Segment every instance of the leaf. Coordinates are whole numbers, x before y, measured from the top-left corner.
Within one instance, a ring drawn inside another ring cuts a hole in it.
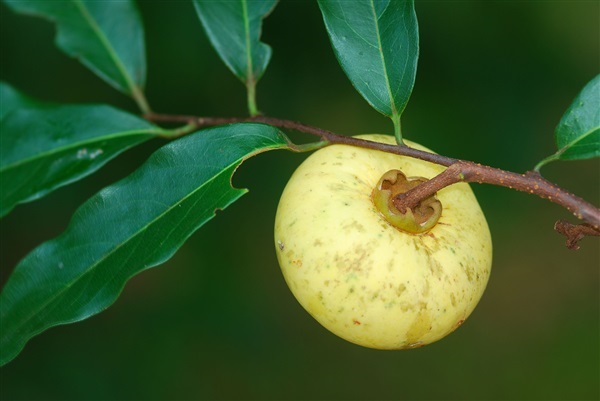
[[[555,131],[555,138],[558,151],[554,154],[543,160],[535,167],[535,171],[539,171],[540,167],[554,160],[578,160],[591,158],[600,156],[600,73],[588,83],[576,97],[562,117]]]
[[[587,84],[574,100],[567,111],[563,116],[555,131],[556,143],[561,152],[559,157],[564,160],[582,159],[600,156],[600,73]]]
[[[134,2],[130,0],[110,1],[76,0],[50,1],[46,0],[5,0],[6,4],[16,12],[43,17],[56,23],[57,28],[56,45],[68,55],[80,59],[82,63],[115,88],[134,97],[144,112],[149,112],[141,91],[145,83],[146,69],[144,34],[141,18]]]
[[[260,41],[262,19],[266,17],[275,7],[277,0],[238,0],[225,2],[194,0],[194,4],[199,17],[211,43],[223,61],[229,68],[242,82],[252,81],[257,82],[264,72],[271,57],[271,48]]]
[[[224,209],[244,194],[247,190],[234,189],[229,179],[241,162],[254,155],[268,150],[286,148],[286,140],[278,130],[266,125],[248,123],[220,127],[198,132],[167,144],[152,155],[145,164],[128,177],[104,189],[84,203],[75,213],[69,226],[62,235],[39,246],[20,262],[0,295],[0,315],[2,326],[0,337],[0,364],[5,364],[16,356],[31,337],[53,326],[80,321],[104,310],[115,301],[129,278],[138,273],[168,260],[193,232],[214,216],[216,209]]]
[[[0,121],[10,112],[18,108],[31,107],[41,107],[44,103],[31,98],[17,90],[10,85],[0,80]]]
[[[0,213],[0,217],[4,216],[17,204],[40,198],[55,189],[89,175],[125,150],[143,142],[164,131],[137,117],[105,105],[55,105],[42,108],[17,109],[9,113],[0,122]]]
[[[221,58],[228,67],[252,92],[254,87],[263,74],[271,58],[271,47],[259,41],[262,21],[275,7],[277,0],[246,0],[224,1],[212,1],[194,0],[194,4],[199,17],[211,43]]]
[[[394,120],[399,118],[409,99],[414,85],[418,56],[418,27],[413,0],[356,0],[352,1],[332,0],[318,0],[328,33],[337,58],[345,72],[357,90],[375,109]]]

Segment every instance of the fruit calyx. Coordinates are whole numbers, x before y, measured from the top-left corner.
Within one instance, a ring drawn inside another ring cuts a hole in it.
[[[436,225],[441,215],[442,209],[442,203],[436,198],[435,194],[420,201],[418,205],[411,209],[409,208],[403,213],[395,206],[394,201],[397,195],[404,193],[414,188],[428,179],[421,177],[407,177],[399,170],[390,170],[383,175],[372,192],[372,199],[375,206],[387,222],[398,229],[411,234],[420,234],[428,231]]]

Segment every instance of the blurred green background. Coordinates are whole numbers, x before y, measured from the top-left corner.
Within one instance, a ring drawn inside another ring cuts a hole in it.
[[[579,252],[567,251],[562,237],[551,230],[556,219],[570,217],[566,211],[548,202],[510,190],[488,186],[473,186],[491,227],[495,250],[493,272],[485,295],[469,320],[449,337],[425,348],[397,352],[369,350],[346,342],[327,332],[300,307],[288,290],[277,265],[272,238],[272,227],[278,198],[290,174],[306,156],[274,151],[249,160],[238,170],[233,182],[252,191],[199,230],[170,261],[131,280],[116,303],[103,313],[81,323],[54,328],[33,339],[18,358],[0,370],[1,399],[45,400],[356,399],[540,399],[600,399],[600,351],[599,240],[586,237]],[[553,128],[579,90],[600,70],[600,3],[596,1],[416,1],[421,35],[421,53],[415,89],[403,119],[404,135],[445,155],[472,160],[521,173],[554,151]],[[258,106],[268,115],[297,120],[345,134],[392,131],[391,123],[368,106],[352,87],[333,56],[316,2],[283,0],[264,24],[263,40],[273,47],[273,59],[258,87]],[[157,112],[214,116],[245,116],[245,89],[220,61],[204,35],[191,2],[140,1],[145,26],[149,69],[146,95]],[[105,102],[135,112],[135,105],[53,46],[54,27],[45,21],[16,15],[0,6],[1,79],[41,99],[66,102]],[[38,244],[61,233],[77,206],[101,188],[131,172],[164,142],[158,140],[124,154],[87,180],[58,190],[43,200],[20,206],[0,222],[2,285],[20,259]],[[597,160],[552,164],[542,170],[545,176],[593,203],[600,204],[600,164]]]

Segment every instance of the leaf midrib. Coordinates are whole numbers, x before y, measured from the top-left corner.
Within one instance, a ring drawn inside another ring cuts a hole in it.
[[[87,140],[78,142],[71,143],[63,147],[54,148],[20,160],[8,165],[0,166],[0,173],[3,173],[8,170],[30,162],[39,159],[51,156],[52,155],[75,148],[88,145],[92,143],[129,136],[146,135],[157,135],[162,131],[152,128],[151,129],[126,131],[115,134],[91,138]]]
[[[246,80],[247,85],[254,82],[253,68],[252,57],[252,50],[250,36],[249,16],[248,15],[247,0],[241,0],[242,6],[242,10],[244,25],[245,36],[246,48],[246,59],[247,65],[246,72],[247,76]]]
[[[574,146],[579,142],[600,129],[600,125],[598,125],[585,132],[585,133],[579,136],[574,140],[570,142],[558,150],[556,154],[560,156],[561,155]]]
[[[395,119],[397,117],[398,113],[395,102],[392,92],[388,75],[386,62],[382,46],[379,26],[379,22],[375,8],[374,0],[370,0],[371,9],[373,14],[379,53],[381,58],[382,66],[387,90],[390,101],[390,105],[392,110],[392,115]]]
[[[123,77],[131,95],[133,94],[138,90],[137,86],[123,64],[120,58],[102,30],[100,28],[95,20],[81,0],[72,0],[80,12],[85,21],[87,22],[100,41],[102,45],[108,53],[109,57]]]

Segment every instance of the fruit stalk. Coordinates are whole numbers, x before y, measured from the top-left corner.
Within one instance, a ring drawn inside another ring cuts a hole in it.
[[[597,230],[600,226],[600,210],[577,196],[568,192],[542,177],[539,173],[531,171],[521,174],[505,171],[500,169],[460,160],[448,167],[444,172],[413,189],[397,196],[395,203],[396,207],[401,210],[415,207],[420,200],[432,195],[440,189],[458,182],[468,182],[483,183],[501,186],[536,195],[564,207],[579,219],[587,222]]]
[[[191,127],[188,132],[182,132],[182,136],[204,127],[244,122],[259,122],[282,128],[301,132],[316,136],[328,144],[342,144],[376,150],[418,159],[449,167],[441,174],[398,197],[394,204],[400,209],[414,207],[419,201],[447,186],[459,182],[469,182],[484,183],[501,186],[535,195],[564,207],[585,224],[571,225],[576,228],[557,231],[567,237],[567,244],[570,249],[577,249],[576,242],[584,235],[600,235],[600,209],[590,203],[543,178],[538,172],[530,171],[520,174],[472,162],[426,152],[403,145],[384,144],[362,139],[339,135],[327,130],[294,121],[264,116],[257,116],[248,118],[232,117],[202,117],[183,115],[171,115],[150,113],[144,117],[152,122],[187,123]]]

